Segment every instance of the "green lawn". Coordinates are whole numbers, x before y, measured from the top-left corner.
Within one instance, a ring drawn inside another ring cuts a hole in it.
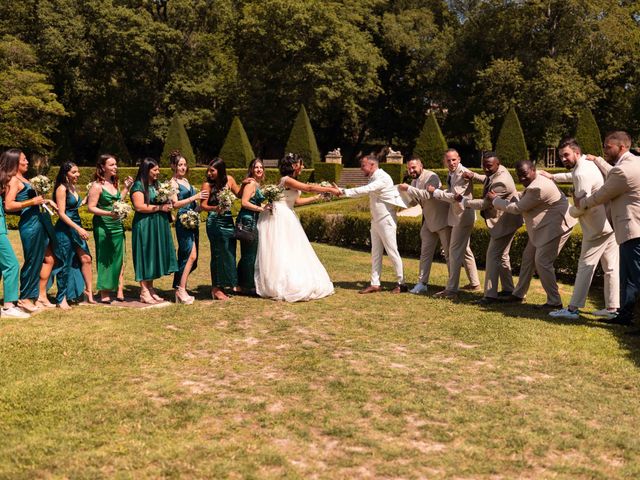
[[[320,301],[290,304],[237,296],[227,303],[209,302],[208,242],[203,234],[200,266],[191,279],[201,300],[194,305],[142,310],[82,306],[70,312],[50,311],[25,320],[0,321],[0,478],[493,478],[638,478],[640,474],[640,338],[626,335],[623,328],[602,326],[587,318],[579,322],[553,321],[527,305],[482,309],[469,303],[480,295],[465,294],[458,303],[421,296],[381,294],[361,296],[355,292],[368,281],[369,254],[325,245],[314,245],[336,285],[336,295]],[[545,301],[538,281],[533,281],[529,302]],[[435,265],[433,283],[442,287],[445,281],[445,266]],[[417,260],[406,259],[407,280],[416,281]],[[130,263],[127,270],[128,293],[137,292]],[[157,284],[168,294],[169,277]],[[385,264],[384,279],[392,280],[390,265]],[[595,291],[594,305],[600,306],[601,292]],[[566,302],[571,286],[561,286]]]

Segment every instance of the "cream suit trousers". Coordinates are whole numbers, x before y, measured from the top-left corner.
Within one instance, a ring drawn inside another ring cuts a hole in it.
[[[561,298],[559,292],[555,272],[554,263],[563,246],[571,235],[572,229],[570,229],[563,234],[555,238],[538,248],[529,240],[523,253],[519,279],[518,283],[513,293],[514,296],[524,298],[529,288],[534,271],[538,273],[542,286],[546,293],[547,297],[546,303],[553,305],[558,305],[562,304]]]
[[[575,280],[573,293],[571,298],[570,305],[580,308],[585,306],[586,300],[593,276],[598,264],[601,264],[604,274],[604,284],[605,304],[607,308],[620,308],[619,248],[615,240],[615,236],[612,232],[591,241],[583,238],[577,272]]]
[[[501,281],[503,291],[513,292],[514,288],[509,254],[511,245],[515,232],[511,234],[498,238],[491,237],[489,243],[486,254],[486,268],[484,288],[484,297],[498,298],[498,282]]]
[[[466,226],[456,226],[452,227],[451,236],[449,247],[449,257],[448,261],[449,269],[449,279],[446,287],[446,291],[457,292],[459,288],[460,272],[463,265],[465,265],[469,279],[471,285],[480,285],[477,269],[474,256],[469,246],[471,233],[473,229],[473,224]]]
[[[442,246],[442,248],[445,253],[445,259],[448,266],[448,252],[451,233],[451,227],[445,227],[436,232],[431,232],[424,222],[420,231],[421,243],[421,247],[419,271],[419,283],[428,284],[433,258],[439,241]]]
[[[391,260],[396,275],[396,279],[399,284],[404,284],[403,269],[402,260],[398,251],[396,234],[397,228],[397,220],[390,215],[378,220],[372,220],[370,234],[371,232],[371,248],[372,262],[371,285],[376,286],[380,286],[380,278],[382,270],[383,254],[385,250]]]

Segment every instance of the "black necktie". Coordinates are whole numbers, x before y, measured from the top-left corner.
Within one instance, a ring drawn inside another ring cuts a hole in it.
[[[451,181],[451,175],[449,174],[447,178],[447,182],[448,188],[450,191],[452,186]]]

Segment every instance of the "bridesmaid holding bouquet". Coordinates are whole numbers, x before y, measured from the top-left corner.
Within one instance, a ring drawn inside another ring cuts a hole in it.
[[[119,183],[117,172],[117,159],[112,155],[104,154],[99,157],[93,181],[88,193],[87,205],[89,212],[93,214],[93,232],[95,243],[97,271],[97,289],[100,293],[101,303],[112,303],[111,292],[116,291],[116,300],[124,301],[123,283],[124,267],[124,250],[125,236],[123,222],[118,213],[113,211],[114,204],[125,198],[133,182],[131,177],[125,178],[123,191],[118,190]]]

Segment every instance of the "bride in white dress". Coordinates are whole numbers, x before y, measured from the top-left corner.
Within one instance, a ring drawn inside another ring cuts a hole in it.
[[[305,205],[322,199],[322,193],[340,194],[339,188],[325,187],[300,182],[296,178],[304,166],[301,158],[295,154],[288,154],[278,163],[282,177],[279,184],[284,188],[284,195],[282,199],[273,203],[272,209],[260,213],[257,225],[259,240],[254,274],[257,295],[263,297],[294,302],[318,299],[331,295],[334,291],[333,285],[324,267],[318,258],[306,235],[294,210],[294,205]],[[301,191],[319,193],[315,197],[300,198]]]

